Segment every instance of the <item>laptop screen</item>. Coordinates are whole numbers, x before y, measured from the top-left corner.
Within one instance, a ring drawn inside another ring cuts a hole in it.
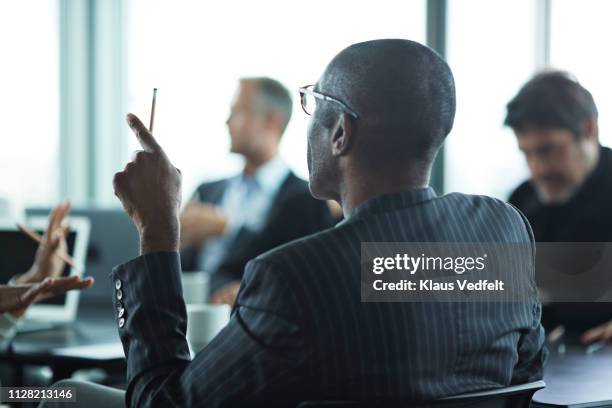
[[[20,231],[6,230],[0,230],[0,284],[6,284],[14,275],[25,273],[33,264],[38,244]],[[63,294],[42,301],[40,304],[56,305],[63,305],[67,296]],[[72,231],[67,236],[68,253],[73,257],[76,237],[76,232]],[[70,266],[66,265],[63,272],[63,276],[69,276],[70,272]],[[38,230],[37,231],[41,236],[44,231]]]

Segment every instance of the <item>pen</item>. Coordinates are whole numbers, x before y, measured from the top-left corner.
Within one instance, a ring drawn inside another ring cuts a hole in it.
[[[150,119],[149,132],[152,133],[153,131],[154,121],[156,102],[157,88],[153,88],[153,93],[151,111]]]
[[[17,226],[21,232],[22,232],[33,240],[42,245],[42,236],[35,231],[20,223],[17,223]],[[76,261],[67,254],[60,252],[55,252],[56,257],[57,256],[69,265],[77,270],[81,271],[84,269],[79,265],[77,265]]]

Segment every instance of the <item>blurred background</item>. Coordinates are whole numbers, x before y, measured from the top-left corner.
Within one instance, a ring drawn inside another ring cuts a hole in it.
[[[232,175],[241,169],[241,158],[228,152],[229,142],[225,122],[238,77],[264,75],[279,79],[295,93],[293,118],[282,142],[281,154],[296,173],[307,179],[305,146],[307,119],[298,105],[297,87],[316,82],[329,59],[346,45],[364,40],[399,36],[431,45],[448,59],[456,77],[458,104],[455,126],[436,165],[432,183],[439,192],[459,191],[491,195],[505,199],[513,188],[527,176],[527,169],[511,130],[502,126],[506,103],[537,70],[550,66],[570,71],[593,94],[600,111],[600,139],[605,146],[612,142],[612,96],[609,84],[612,60],[605,50],[612,28],[608,21],[612,3],[604,0],[425,0],[331,1],[315,0],[299,3],[276,0],[263,2],[241,1],[215,2],[183,0],[1,0],[0,9],[0,196],[22,207],[51,205],[66,197],[79,206],[118,207],[112,188],[112,174],[122,169],[137,145],[124,122],[125,112],[133,112],[148,120],[152,88],[159,87],[155,134],[184,176],[184,195],[188,196],[201,181]]]
[[[107,276],[112,267],[133,258],[139,253],[138,235],[113,192],[112,179],[140,146],[124,121],[127,112],[133,112],[148,124],[153,87],[158,88],[154,135],[183,175],[183,203],[200,183],[239,174],[244,165],[242,156],[231,154],[226,120],[241,77],[267,76],[280,80],[293,94],[293,117],[282,139],[280,155],[296,174],[307,180],[306,137],[308,118],[300,108],[298,87],[315,83],[332,57],[351,43],[382,38],[406,38],[428,45],[445,57],[454,72],[457,92],[456,122],[434,165],[431,183],[438,193],[459,192],[490,195],[507,201],[510,192],[530,175],[512,130],[503,126],[507,103],[537,71],[547,68],[569,71],[592,93],[599,111],[599,141],[612,146],[612,59],[608,50],[612,32],[612,0],[312,0],[301,2],[282,0],[247,1],[163,0],[0,0],[0,222],[10,206],[10,236],[25,239],[15,228],[15,218],[44,218],[57,203],[68,198],[73,203],[72,215],[88,226],[78,231],[81,264],[97,284],[82,295],[76,321],[77,303],[65,297],[54,305],[43,304],[73,326],[21,326],[9,352],[0,345],[0,381],[4,384],[47,384],[70,377],[125,387],[125,358],[117,333],[117,312],[109,299],[116,289]],[[592,390],[609,391],[612,348],[606,347],[607,359],[563,360],[549,366],[546,380],[573,396],[581,396],[576,387],[565,387],[566,382],[583,384],[592,402]],[[593,234],[593,230],[612,231],[609,207],[612,186],[571,206],[573,240],[612,241]],[[551,349],[565,354],[565,344],[578,339],[569,336],[571,321],[593,328],[591,321],[608,322],[606,331],[612,332],[611,310],[596,303],[593,310],[572,307],[551,316],[568,318],[568,336],[554,328],[549,334]],[[200,261],[210,255],[193,246],[196,263],[182,277],[187,304],[206,303],[213,271]],[[261,253],[259,245],[272,242],[287,231],[307,233],[273,217],[277,226],[266,240],[230,241],[243,236],[228,234],[227,253],[242,262],[248,260],[235,242]],[[605,343],[598,341],[577,353],[587,358]],[[314,229],[314,222],[291,211],[288,216]],[[11,261],[16,250],[0,240],[0,247]],[[241,220],[243,209],[229,209],[230,217]],[[5,268],[4,282],[8,282],[17,268]],[[27,265],[31,264],[36,245],[27,238],[31,250]],[[553,213],[560,221],[549,225],[565,224],[564,212]],[[308,201],[306,186],[300,205]],[[584,259],[566,251],[567,258]],[[233,282],[236,295],[241,279]]]

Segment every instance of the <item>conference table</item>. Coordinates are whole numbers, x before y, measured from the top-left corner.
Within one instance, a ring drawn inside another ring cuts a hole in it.
[[[81,307],[75,323],[47,330],[19,333],[13,340],[9,348],[0,352],[0,362],[10,364],[14,371],[15,386],[23,385],[23,370],[28,366],[46,366],[51,368],[53,374],[52,381],[70,377],[76,371],[81,369],[96,368],[102,369],[110,373],[125,373],[125,359],[119,337],[112,307]]]
[[[84,368],[100,368],[106,371],[124,376],[125,370],[125,360],[119,339],[113,311],[110,307],[100,308],[82,307],[76,322],[67,326],[50,330],[19,334],[14,340],[10,349],[0,352],[0,361],[8,363],[17,371],[17,381],[14,385],[21,385],[19,373],[29,365],[42,365],[51,367],[54,381],[69,377],[74,371]],[[544,380],[548,386],[535,394],[532,407],[570,407],[574,408],[601,407],[612,407],[612,346],[607,346],[588,354],[583,346],[568,346],[562,353],[552,349],[546,365]]]
[[[544,377],[546,388],[539,391],[534,395],[532,407],[570,407],[574,408],[603,407],[612,407],[612,346],[606,346],[595,352],[587,353],[586,347],[576,346],[568,346],[565,352],[560,353],[552,349],[547,362]]]

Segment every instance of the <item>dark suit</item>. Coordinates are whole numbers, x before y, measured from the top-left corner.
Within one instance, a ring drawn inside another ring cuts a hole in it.
[[[362,303],[360,299],[360,242],[407,241],[532,242],[528,224],[516,210],[500,201],[485,197],[452,194],[437,198],[430,188],[375,198],[359,206],[348,219],[335,227],[285,245],[260,256],[248,263],[231,321],[210,344],[191,361],[185,339],[186,316],[181,294],[179,256],[175,253],[153,253],[117,267],[112,274],[113,282],[120,282],[127,319],[119,331],[127,357],[129,386],[126,399],[133,406],[291,406],[304,399],[403,397],[418,400],[435,398],[540,379],[545,356],[543,331],[540,324],[540,305],[535,299],[533,303]],[[516,260],[513,271],[533,281],[533,258]]]
[[[217,270],[212,271],[211,284],[211,293],[232,281],[241,280],[246,263],[260,254],[273,248],[293,240],[316,232],[332,226],[334,222],[327,205],[324,201],[317,200],[312,197],[307,183],[290,172],[281,185],[261,231],[253,232],[245,228],[239,230],[231,245],[232,250],[224,256]],[[193,197],[204,203],[219,205],[222,199],[229,179],[200,184]],[[181,252],[181,263],[184,270],[198,270],[197,260],[199,249],[191,247]]]
[[[595,168],[582,185],[567,202],[560,204],[546,204],[541,201],[532,182],[528,181],[524,182],[511,194],[509,201],[523,213],[531,224],[537,242],[612,242],[612,169],[612,150],[601,145],[599,160]],[[612,303],[600,302],[556,302],[547,304],[544,309],[543,320],[547,330],[563,324],[568,332],[580,334],[584,331],[612,320]],[[582,290],[587,294],[589,290],[587,285],[583,288],[576,287],[576,291]],[[585,256],[577,252],[576,257]]]

